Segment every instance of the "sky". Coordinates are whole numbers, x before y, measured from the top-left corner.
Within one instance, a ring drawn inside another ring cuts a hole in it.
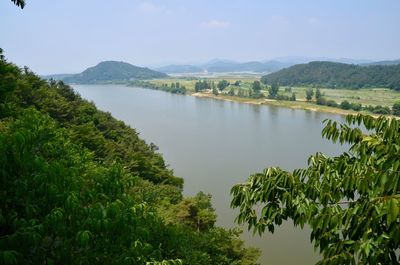
[[[216,58],[228,59],[238,61],[259,61],[288,56],[343,58],[382,60],[400,59],[400,0],[220,0],[56,0],[26,0],[26,7],[22,10],[13,5],[10,0],[0,0],[0,45],[7,59],[21,66],[26,65],[38,74],[76,73],[105,60],[125,61],[140,66],[158,66],[174,63],[200,63]]]

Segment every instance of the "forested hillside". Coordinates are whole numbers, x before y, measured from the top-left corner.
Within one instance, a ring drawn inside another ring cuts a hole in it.
[[[99,83],[122,82],[139,79],[143,79],[164,78],[168,76],[163,73],[152,70],[148,68],[140,67],[129,64],[129,63],[113,61],[105,61],[100,63],[93,67],[91,67],[79,74],[77,74],[63,78],[62,80],[68,83],[92,84]]]
[[[390,88],[396,90],[400,90],[400,65],[381,65],[361,66],[357,65],[328,62],[311,62],[307,64],[300,64],[263,76],[261,80],[266,84],[279,83],[280,85],[289,86],[312,85],[333,88],[350,88],[381,87]]]
[[[68,86],[61,82],[42,80],[26,68],[20,69],[5,60],[0,50],[0,245],[0,264],[162,264],[229,264],[254,264],[258,256],[258,250],[244,248],[237,230],[225,230],[214,225],[216,216],[210,202],[210,196],[201,192],[193,198],[182,198],[183,180],[173,175],[154,145],[145,143],[134,129],[115,119],[108,113],[97,110],[95,106],[80,97]]]

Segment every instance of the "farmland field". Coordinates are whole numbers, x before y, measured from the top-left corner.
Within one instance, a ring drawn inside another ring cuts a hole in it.
[[[216,96],[211,94],[210,91],[198,93],[195,95],[231,100],[241,102],[259,104],[269,104],[279,106],[294,108],[310,109],[317,111],[331,112],[343,114],[354,113],[352,110],[343,110],[326,106],[315,105],[315,98],[310,102],[306,102],[306,90],[310,87],[280,87],[279,94],[288,96],[290,97],[294,92],[296,96],[296,101],[287,101],[265,100],[256,99],[233,96],[227,96],[232,87],[236,96],[239,90],[247,91],[251,88],[254,81],[259,80],[260,76],[247,74],[240,75],[227,75],[213,76],[191,77],[173,77],[165,79],[149,80],[148,82],[158,85],[175,83],[179,82],[180,86],[185,86],[188,92],[192,95],[195,91],[195,83],[199,80],[206,80],[216,84],[220,81],[225,79],[231,84]],[[396,102],[400,102],[400,92],[384,88],[347,89],[338,89],[320,88],[321,93],[326,100],[333,100],[339,104],[346,100],[352,103],[357,103],[363,106],[378,106],[378,105],[390,107]],[[268,94],[268,87],[262,85],[262,92],[266,97]],[[239,86],[233,85],[237,81],[241,81]],[[314,95],[317,88],[313,87]]]

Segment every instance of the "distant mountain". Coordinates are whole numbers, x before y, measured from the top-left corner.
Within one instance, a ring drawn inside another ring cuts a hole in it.
[[[62,80],[68,77],[70,77],[76,74],[53,74],[51,75],[42,75],[41,77],[48,80],[52,79],[57,80]]]
[[[216,58],[212,59],[203,65],[209,65],[223,63],[230,63],[234,64],[235,63],[239,63],[237,62],[232,60],[226,59],[225,59]]]
[[[63,78],[66,83],[76,83],[87,84],[98,83],[117,82],[133,80],[138,79],[146,79],[163,78],[168,76],[164,73],[163,73],[146,68],[135,66],[125,62],[111,61],[104,61],[93,67],[91,67],[79,74],[77,74]]]
[[[364,65],[396,65],[400,64],[400,59],[396,60],[390,60],[380,61],[374,62],[363,64]]]
[[[226,60],[214,59],[204,64],[198,65],[170,65],[162,67],[156,68],[156,70],[171,74],[176,73],[200,73],[206,71],[212,73],[227,73],[244,72],[267,73],[279,70],[285,67],[288,67],[294,64],[272,61],[261,62],[255,61],[240,63],[232,61]]]
[[[257,61],[253,61],[249,62],[240,63],[232,62],[216,62],[209,64],[204,65],[208,72],[249,72],[266,73],[276,71],[286,67],[290,66],[291,64],[274,61],[261,62]]]
[[[169,66],[165,66],[156,68],[156,70],[161,72],[169,74],[174,73],[197,73],[202,72],[205,70],[199,66],[189,65],[167,65]]]
[[[301,64],[308,63],[314,61],[325,61],[342,63],[349,64],[364,64],[373,62],[372,60],[360,59],[342,58],[338,58],[318,57],[312,57],[292,56],[287,56],[285,57],[278,57],[273,60],[275,60],[281,62],[289,63],[293,65],[297,64]]]
[[[369,60],[342,58],[337,59],[324,57],[312,57],[290,56],[285,57],[279,57],[272,60],[260,61],[238,62],[225,59],[213,59],[203,64],[190,64],[178,65],[174,64],[156,68],[156,70],[170,74],[200,73],[204,72],[215,73],[244,73],[248,72],[261,73],[261,74],[274,72],[294,65],[308,63],[312,61],[326,61],[350,64],[366,64],[373,63],[373,61]]]
[[[381,65],[361,66],[353,64],[348,64],[329,62],[322,62],[319,61],[306,64],[300,64],[263,76],[261,81],[266,84],[278,83],[285,86],[308,85],[313,85],[334,88],[352,88],[375,87],[386,87],[397,90],[400,90],[400,65]]]

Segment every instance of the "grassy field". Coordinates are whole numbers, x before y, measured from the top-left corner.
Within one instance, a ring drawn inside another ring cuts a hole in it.
[[[248,75],[245,74],[241,75],[224,75],[214,76],[192,77],[173,77],[165,79],[160,79],[148,80],[148,82],[161,86],[163,84],[169,84],[178,82],[184,86],[191,92],[195,92],[195,83],[199,80],[207,80],[216,84],[221,80],[226,80],[232,84],[236,81],[241,81],[241,85],[240,88],[245,89],[249,89],[252,83],[256,80],[260,80],[261,76],[253,75]]]
[[[324,97],[328,100],[334,100],[339,103],[346,100],[352,103],[358,103],[364,106],[371,105],[375,106],[379,105],[391,107],[394,103],[400,101],[400,93],[386,88],[372,88],[355,90],[353,89],[330,89],[322,88],[321,91]],[[292,92],[296,93],[297,99],[301,100],[305,100],[305,95],[306,87],[293,87]],[[284,93],[284,88],[281,88],[280,90],[282,94],[290,95],[292,93]]]
[[[190,77],[176,77],[164,79],[153,80],[149,80],[149,82],[158,85],[175,83],[178,82],[186,87],[189,93],[194,93],[196,89],[194,89],[196,81],[200,80],[207,80],[216,84],[221,80],[225,79],[232,84],[240,79],[241,83],[240,87],[234,86],[232,85],[227,88],[218,96],[219,98],[241,102],[257,104],[268,104],[286,107],[307,109],[345,114],[348,113],[353,113],[353,111],[346,111],[330,107],[317,105],[312,102],[306,102],[305,93],[307,87],[291,87],[291,92],[285,90],[286,87],[280,87],[279,94],[290,96],[295,92],[297,101],[296,102],[288,101],[277,101],[253,99],[249,98],[230,97],[226,93],[233,87],[237,95],[238,89],[249,90],[252,84],[255,80],[259,80],[260,76],[248,75],[242,75],[211,76],[198,78]],[[324,98],[336,101],[339,105],[342,101],[346,100],[352,103],[358,103],[365,107],[369,105],[376,106],[378,105],[391,107],[396,102],[400,102],[400,93],[386,88],[372,88],[355,90],[353,89],[334,89],[320,88]],[[263,91],[264,95],[268,95],[268,91],[266,87],[263,86]],[[217,98],[213,95],[206,95],[210,93],[203,93],[203,96]],[[315,88],[314,89],[314,96],[315,94]]]

